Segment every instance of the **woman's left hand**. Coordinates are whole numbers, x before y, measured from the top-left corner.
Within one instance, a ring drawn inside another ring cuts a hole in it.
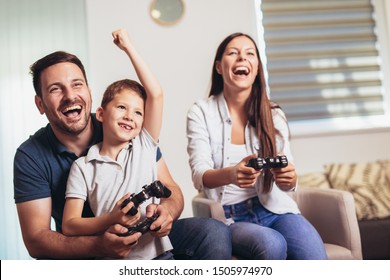
[[[291,163],[289,161],[288,166],[287,166],[283,168],[274,168],[270,170],[273,175],[275,183],[281,190],[286,191],[290,191],[294,189],[296,185],[297,175],[295,170],[295,166]]]

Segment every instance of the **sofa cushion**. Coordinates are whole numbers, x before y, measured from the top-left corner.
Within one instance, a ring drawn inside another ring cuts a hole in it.
[[[390,216],[390,174],[386,174],[390,171],[390,163],[387,161],[376,161],[378,162],[358,163],[334,163],[325,166],[325,175],[327,178],[331,188],[346,190],[352,193],[355,199],[356,211],[358,220],[367,220],[381,218],[385,218]]]

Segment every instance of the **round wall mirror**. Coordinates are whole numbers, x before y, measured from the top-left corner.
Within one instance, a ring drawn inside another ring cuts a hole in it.
[[[184,0],[152,0],[150,11],[150,14],[153,20],[159,24],[166,25],[171,25],[175,24],[180,21],[184,13],[185,7]]]

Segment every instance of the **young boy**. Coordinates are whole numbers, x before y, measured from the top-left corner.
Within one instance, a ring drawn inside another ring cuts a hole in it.
[[[92,146],[85,157],[81,157],[73,163],[68,179],[63,220],[63,234],[68,235],[91,235],[103,232],[113,224],[119,223],[125,226],[133,225],[141,219],[157,214],[161,216],[151,225],[151,230],[161,226],[161,230],[154,233],[136,233],[139,238],[127,259],[153,259],[172,249],[167,230],[163,229],[167,210],[158,206],[158,199],[153,199],[153,203],[145,207],[146,203],[142,204],[136,216],[125,215],[133,205],[132,201],[121,210],[121,203],[133,193],[141,192],[143,186],[148,185],[157,179],[156,162],[156,155],[162,120],[163,94],[159,83],[133,47],[126,32],[123,29],[113,32],[114,43],[128,55],[135,69],[141,84],[135,81],[127,79],[115,82],[108,87],[104,94],[101,105],[97,110],[96,117],[103,125],[103,142]],[[87,199],[95,215],[95,218],[82,218],[83,205]]]

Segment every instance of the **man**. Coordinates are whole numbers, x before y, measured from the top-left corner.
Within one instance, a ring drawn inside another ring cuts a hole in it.
[[[61,228],[67,178],[71,164],[79,157],[85,155],[89,148],[102,140],[102,127],[91,112],[92,100],[84,68],[81,62],[76,56],[63,52],[56,52],[43,57],[31,66],[34,88],[36,93],[35,103],[40,113],[45,114],[49,122],[47,126],[39,130],[17,149],[14,162],[14,182],[15,200],[24,242],[31,256],[35,258],[48,258],[57,259],[106,257],[121,258],[127,255],[137,243],[140,233],[124,237],[117,236],[128,229],[118,224],[112,226],[101,235],[68,237],[62,234]],[[169,236],[174,248],[173,252],[175,259],[229,259],[231,255],[231,246],[230,233],[225,225],[212,219],[198,218],[178,219],[184,206],[183,198],[180,188],[174,181],[164,160],[160,153],[157,157],[158,179],[166,183],[173,194],[161,203],[161,207],[166,207],[170,213],[173,223]],[[56,223],[56,231],[50,230],[50,217],[53,217]],[[84,205],[84,216],[92,216],[88,205]]]

